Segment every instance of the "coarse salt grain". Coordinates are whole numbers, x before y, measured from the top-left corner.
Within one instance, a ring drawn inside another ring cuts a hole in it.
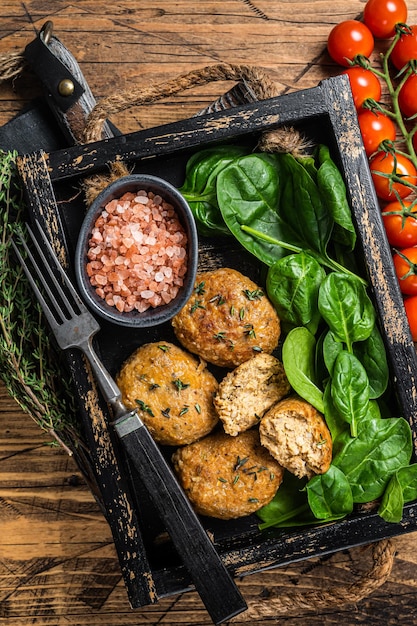
[[[187,236],[172,206],[166,202],[160,196],[140,190],[136,193],[126,193],[119,199],[115,199],[108,203],[94,224],[89,242],[87,272],[91,283],[96,289],[97,295],[120,312],[129,312],[133,310],[140,312],[171,302],[176,296],[183,283],[187,268]]]

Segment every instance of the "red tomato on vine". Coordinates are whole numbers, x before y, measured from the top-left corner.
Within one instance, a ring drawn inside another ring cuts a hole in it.
[[[398,103],[401,111],[404,117],[411,117],[417,114],[417,74],[411,74],[399,91],[398,99]],[[417,119],[413,121],[417,123]]]
[[[407,197],[412,191],[408,186],[399,181],[407,181],[409,184],[416,185],[417,181],[417,171],[410,159],[400,154],[393,155],[391,152],[379,151],[375,156],[371,157],[370,162],[371,173],[377,195],[380,199],[388,201],[394,200],[398,197],[403,198]],[[392,176],[397,176],[400,180],[391,180]]]
[[[417,296],[412,296],[404,299],[404,305],[413,341],[417,343]]]
[[[417,26],[414,25],[409,28],[408,32],[401,35],[400,38],[393,48],[390,58],[395,67],[400,70],[412,59],[417,59]]]
[[[417,205],[413,206],[411,202],[403,201],[404,202],[395,201],[386,205],[382,210],[382,217],[386,232],[388,241],[391,246],[398,248],[405,248],[413,246],[417,246]],[[411,213],[416,216],[407,215],[407,212]]]
[[[405,0],[368,0],[364,8],[363,18],[364,22],[368,27],[374,36],[374,37],[384,39],[393,37],[396,32],[395,25],[398,23],[406,23],[408,12]]]
[[[346,74],[349,78],[352,93],[355,106],[358,111],[361,110],[363,104],[368,98],[377,101],[381,98],[381,85],[379,80],[372,71],[358,66],[355,66],[343,71],[342,74]]]
[[[358,55],[369,57],[373,51],[374,45],[374,39],[372,34],[368,27],[362,22],[355,20],[346,20],[333,27],[328,37],[327,46],[329,54],[334,61],[340,65],[348,67],[350,62]]]
[[[376,153],[381,143],[386,140],[390,141],[394,141],[396,136],[396,127],[393,121],[386,115],[365,109],[359,112],[358,121],[366,154],[369,156]]]
[[[393,256],[393,260],[396,274],[399,282],[400,289],[403,294],[417,296],[417,247],[409,247],[396,252]]]

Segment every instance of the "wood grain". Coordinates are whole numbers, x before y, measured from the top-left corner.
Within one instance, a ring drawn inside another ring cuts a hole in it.
[[[0,21],[0,54],[23,50],[48,18],[53,20],[55,33],[74,54],[97,100],[135,84],[155,84],[200,67],[221,62],[252,64],[264,67],[278,85],[281,93],[314,86],[322,79],[339,72],[325,51],[326,36],[335,23],[358,16],[365,5],[361,0],[305,0],[279,1],[261,0],[175,1],[121,0],[110,3],[99,0],[80,0],[72,4],[63,0],[29,0],[25,3],[3,0]],[[176,624],[203,626],[211,623],[195,592],[161,599],[158,604],[135,611],[129,608],[111,531],[72,458],[62,450],[48,446],[48,437],[21,411],[0,384],[0,624],[52,626],[102,626]],[[306,614],[298,610],[277,622],[297,626],[303,621],[310,626],[341,624],[389,624],[417,623],[416,576],[417,532],[394,539],[397,553],[389,580],[369,597],[355,605],[345,605],[335,610],[317,606]],[[370,559],[369,550],[356,549],[241,578],[239,583],[247,601],[274,593],[319,589],[350,584]],[[124,133],[190,117],[231,86],[214,82],[147,107],[132,108],[112,120]],[[0,84],[0,124],[4,124],[41,92],[35,79],[27,71],[11,84]],[[417,7],[410,0],[410,23],[417,23]],[[257,624],[271,624],[271,619],[260,619]]]

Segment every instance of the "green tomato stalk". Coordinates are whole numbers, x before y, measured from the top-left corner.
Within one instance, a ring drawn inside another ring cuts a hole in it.
[[[358,65],[369,70],[377,77],[385,82],[391,102],[392,109],[388,108],[379,102],[370,99],[364,103],[364,107],[384,114],[393,120],[399,129],[406,145],[406,152],[394,147],[391,142],[383,142],[381,149],[394,153],[401,154],[409,159],[417,169],[417,155],[413,143],[413,138],[417,130],[417,123],[409,131],[399,106],[399,94],[403,86],[407,80],[413,73],[417,73],[417,60],[413,60],[400,71],[398,75],[402,77],[396,86],[392,79],[389,66],[389,61],[393,50],[401,35],[410,33],[410,27],[404,24],[397,24],[396,33],[389,47],[384,54],[381,54],[381,70],[373,67],[367,58],[359,55],[355,58],[354,65]],[[417,189],[413,184],[413,190]],[[399,181],[404,184],[404,181]]]

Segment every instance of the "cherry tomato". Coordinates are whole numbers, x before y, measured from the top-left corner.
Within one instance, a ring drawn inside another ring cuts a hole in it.
[[[417,296],[412,296],[404,299],[404,305],[413,341],[417,343]]]
[[[346,20],[333,27],[328,37],[327,46],[329,54],[334,61],[340,65],[348,67],[356,55],[370,56],[374,47],[374,39],[372,34],[368,27],[363,23],[356,20]]]
[[[417,24],[410,27],[410,32],[406,34],[402,34],[393,49],[390,57],[392,62],[397,69],[402,69],[411,59],[417,59]]]
[[[393,255],[393,260],[396,274],[398,279],[401,292],[406,295],[417,295],[417,247],[410,247],[401,250]]]
[[[402,179],[414,185],[417,183],[417,172],[412,162],[405,156],[397,154],[394,160],[393,154],[383,151],[379,151],[375,156],[371,157],[370,162],[371,173],[377,195],[380,199],[388,201],[393,201],[397,199],[397,195],[401,198],[407,197],[411,192],[410,188],[398,182],[391,182],[390,179],[379,174],[395,174],[400,175]]]
[[[358,111],[361,110],[364,101],[368,99],[379,100],[381,96],[381,85],[379,79],[371,72],[373,71],[356,66],[343,71],[342,74],[348,75],[355,106]]]
[[[369,156],[377,151],[382,141],[387,140],[394,141],[396,136],[396,128],[394,122],[387,116],[381,113],[374,112],[370,110],[364,109],[358,114],[358,121],[366,153]]]
[[[386,232],[388,241],[392,247],[405,248],[412,246],[417,246],[417,205],[412,206],[409,212],[416,214],[415,217],[409,216],[404,216],[403,211],[405,208],[407,210],[413,203],[405,201],[401,202],[395,201],[386,205],[382,210],[382,217]]]
[[[396,32],[395,25],[398,23],[405,23],[407,20],[407,6],[404,0],[368,0],[364,8],[363,19],[365,23],[376,38],[384,39],[393,37]]]
[[[411,74],[402,87],[399,93],[398,98],[398,103],[401,111],[404,117],[410,117],[417,114],[417,74]]]

